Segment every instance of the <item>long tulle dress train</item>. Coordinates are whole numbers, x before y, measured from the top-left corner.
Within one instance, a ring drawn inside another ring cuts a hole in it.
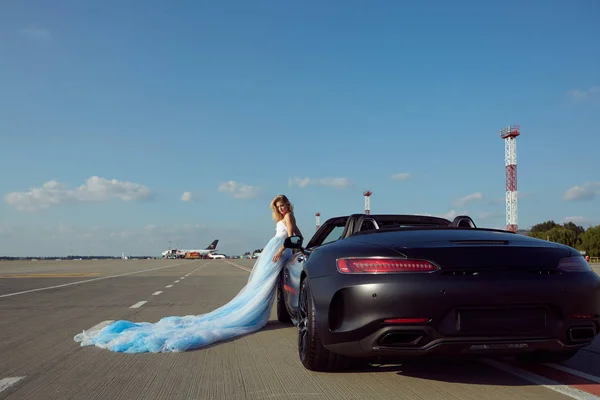
[[[164,317],[155,323],[120,320],[113,322],[101,329],[93,331],[84,331],[74,336],[74,340],[84,346],[95,346],[116,352],[131,353],[158,352],[180,352],[207,346],[214,343],[257,331],[267,324],[274,299],[277,280],[283,263],[291,257],[291,251],[287,248],[277,262],[272,261],[274,254],[279,250],[287,236],[284,225],[280,221],[277,225],[277,234],[267,243],[256,262],[251,272],[247,283],[235,297],[224,305],[208,313],[198,315],[176,316]]]

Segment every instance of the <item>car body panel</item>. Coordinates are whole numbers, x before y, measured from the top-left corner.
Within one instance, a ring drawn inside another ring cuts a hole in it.
[[[600,279],[595,272],[564,272],[557,268],[559,259],[581,255],[570,247],[505,231],[474,228],[458,228],[455,224],[473,221],[462,216],[459,222],[440,219],[424,220],[423,226],[418,226],[419,216],[397,216],[402,226],[407,220],[416,226],[373,229],[363,233],[357,231],[369,218],[377,222],[379,216],[357,214],[326,221],[309,242],[310,246],[295,255],[282,269],[286,306],[295,324],[300,284],[304,278],[309,280],[315,308],[315,321],[323,346],[332,352],[353,357],[400,357],[436,353],[503,353],[580,348],[589,344],[600,330]],[[336,259],[344,257],[376,257],[423,259],[433,262],[440,269],[427,273],[341,274],[336,267]],[[385,323],[385,319],[426,318],[427,322],[404,324]],[[327,243],[322,243],[334,227],[340,230],[341,225],[344,231],[338,239]],[[393,226],[394,216],[386,215],[381,221]],[[592,316],[588,318],[576,318],[574,314]]]
[[[306,257],[302,252],[297,252],[286,262],[284,267],[282,270],[282,279],[280,284],[282,285],[285,304],[289,314],[294,322],[296,318],[298,305],[299,295],[300,279]]]

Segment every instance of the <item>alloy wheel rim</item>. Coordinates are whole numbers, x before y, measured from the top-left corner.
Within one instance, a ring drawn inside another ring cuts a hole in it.
[[[299,349],[300,357],[304,360],[306,353],[308,331],[307,326],[308,321],[307,310],[307,298],[305,286],[303,284],[300,294],[300,299],[298,309],[299,320],[298,323],[298,345]]]

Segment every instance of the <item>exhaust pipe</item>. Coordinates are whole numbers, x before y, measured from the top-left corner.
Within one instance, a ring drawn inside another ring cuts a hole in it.
[[[572,342],[578,342],[591,341],[596,334],[595,328],[590,326],[591,327],[578,327],[570,328],[568,332],[569,338]]]
[[[402,332],[397,331],[384,334],[379,340],[379,345],[389,347],[404,347],[417,346],[422,339],[426,337],[425,332],[416,331],[412,331]]]

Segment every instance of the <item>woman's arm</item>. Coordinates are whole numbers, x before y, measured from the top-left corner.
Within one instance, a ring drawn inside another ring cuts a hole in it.
[[[287,219],[286,226],[288,229],[288,237],[292,236],[294,233],[298,236],[303,239],[303,236],[296,223],[295,217],[292,213],[288,213],[283,220]]]
[[[283,221],[286,226],[288,234],[288,238],[294,235],[295,227],[295,219],[291,213],[287,213],[284,217]]]
[[[303,238],[303,236],[300,230],[297,225],[295,217],[292,213],[289,213],[285,216],[287,217],[288,215],[291,222],[292,226],[293,233],[294,232],[299,236],[302,238]],[[289,227],[288,229],[288,235],[289,233]]]

